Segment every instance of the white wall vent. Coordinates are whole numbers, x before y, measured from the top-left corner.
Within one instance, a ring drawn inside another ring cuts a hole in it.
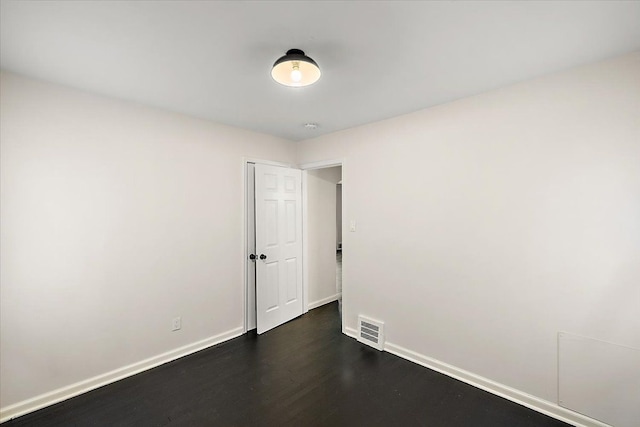
[[[358,341],[373,347],[381,351],[384,349],[384,323],[361,316],[358,316]]]

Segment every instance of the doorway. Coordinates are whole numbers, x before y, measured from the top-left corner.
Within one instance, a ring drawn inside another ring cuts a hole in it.
[[[307,170],[306,191],[306,230],[305,234],[308,245],[308,252],[306,260],[308,275],[308,307],[312,309],[334,301],[340,301],[341,297],[340,279],[341,279],[340,259],[341,253],[341,225],[341,209],[339,210],[338,196],[340,187],[338,183],[342,180],[342,166],[336,166]]]
[[[342,305],[342,266],[338,264],[342,254],[342,204],[343,182],[342,176],[344,161],[339,160],[302,165],[302,239],[303,243],[302,256],[302,314],[313,308],[335,301]],[[245,203],[244,261],[243,266],[245,288],[245,332],[254,329],[258,326],[256,287],[261,285],[256,278],[256,259],[250,259],[251,255],[257,257],[261,248],[256,248],[255,163],[291,168],[291,165],[257,160],[244,159]],[[322,229],[326,231],[328,223],[332,230],[319,235],[318,231]],[[331,200],[330,209],[321,201]],[[333,258],[329,264],[327,253]],[[328,252],[326,243],[330,241]],[[324,209],[324,215],[319,211]],[[329,180],[323,179],[330,176]],[[331,209],[330,215],[326,214]]]
[[[329,208],[325,218],[329,218],[332,214],[335,222],[335,232],[327,231],[327,235],[336,236],[332,246],[326,245],[323,253],[328,261],[333,256],[333,264],[324,271],[327,278],[333,270],[334,295],[319,300],[319,306],[337,300],[340,314],[342,333],[345,333],[344,321],[345,311],[342,310],[345,290],[348,290],[348,284],[343,273],[348,267],[348,236],[344,234],[345,224],[349,221],[344,220],[348,207],[346,195],[348,195],[347,167],[345,158],[335,159],[303,164],[299,166],[303,171],[303,212],[304,216],[303,223],[304,238],[303,243],[303,260],[310,260],[309,253],[315,244],[313,235],[309,235],[310,231],[308,216],[313,206],[309,206],[309,176],[314,170],[322,174],[324,170],[336,167],[340,167],[339,179],[335,180],[335,174],[332,183],[335,207],[333,211]],[[311,280],[309,268],[311,262],[305,262],[304,281],[305,285],[309,284]],[[313,300],[307,303],[312,306]],[[341,261],[338,265],[338,257]]]

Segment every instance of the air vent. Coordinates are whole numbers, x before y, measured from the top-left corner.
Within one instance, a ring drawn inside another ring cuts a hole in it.
[[[358,316],[358,341],[382,351],[384,347],[384,323],[367,318],[363,316]]]

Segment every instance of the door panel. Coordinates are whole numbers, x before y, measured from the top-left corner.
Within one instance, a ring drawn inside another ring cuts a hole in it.
[[[269,263],[265,263],[264,268],[266,271],[266,279],[264,285],[268,288],[265,294],[267,299],[266,304],[266,312],[270,312],[279,308],[279,269],[278,263],[271,262]]]
[[[297,277],[297,258],[291,258],[286,260],[287,284],[287,304],[293,303],[298,300]]]
[[[266,247],[273,247],[278,246],[278,200],[264,200],[265,229],[266,235],[265,241],[264,243]]]
[[[285,216],[286,214],[285,222],[287,227],[286,232],[286,238],[285,242],[288,244],[295,244],[297,238],[296,229],[296,205],[295,201],[285,201]]]
[[[302,264],[301,171],[282,167],[255,164],[256,254],[267,257],[256,261],[257,275],[257,325],[258,333],[262,333],[303,314],[302,283]]]

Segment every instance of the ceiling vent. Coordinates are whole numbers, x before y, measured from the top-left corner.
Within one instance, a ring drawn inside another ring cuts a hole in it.
[[[363,316],[358,316],[358,341],[382,351],[384,347],[384,323],[367,318]]]

